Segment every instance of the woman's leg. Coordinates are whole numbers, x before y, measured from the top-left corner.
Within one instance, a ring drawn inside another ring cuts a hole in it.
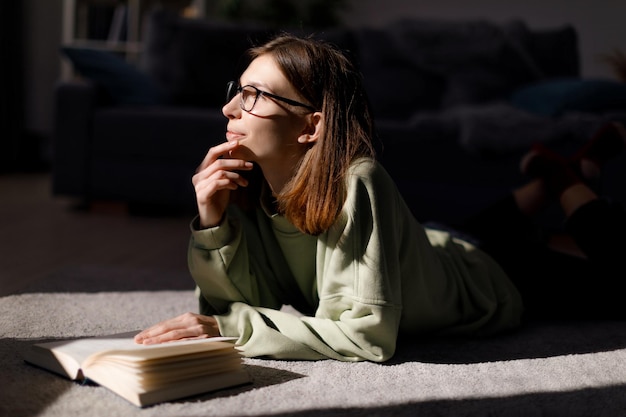
[[[604,301],[596,296],[588,297],[588,280],[581,278],[595,275],[591,264],[582,258],[551,250],[547,244],[548,239],[527,215],[519,208],[515,196],[511,195],[470,220],[462,230],[477,238],[480,248],[497,261],[506,272],[519,290],[524,301],[527,319],[556,319],[590,317],[599,312],[598,307],[603,305]],[[531,192],[533,187],[524,191]]]
[[[521,293],[526,307],[526,318],[531,319],[593,319],[606,318],[621,319],[626,318],[626,307],[623,303],[622,281],[626,279],[626,265],[621,258],[626,252],[626,215],[624,211],[600,198],[583,185],[576,184],[562,194],[562,199],[572,212],[565,224],[565,230],[570,233],[577,246],[586,257],[553,250],[548,244],[549,240],[522,211],[513,195],[493,206],[488,210],[472,219],[465,230],[478,238],[481,248],[495,259],[502,266]]]
[[[597,135],[577,153],[576,159],[567,160],[541,147],[537,147],[522,161],[522,171],[536,178],[513,192],[511,196],[470,221],[466,230],[479,238],[483,248],[497,260],[509,274],[520,290],[526,302],[528,315],[532,317],[585,318],[610,317],[623,319],[626,315],[626,309],[622,306],[620,282],[626,277],[626,266],[620,259],[626,252],[626,213],[602,199],[582,181],[578,173],[583,171],[583,161],[598,168],[616,152],[622,152],[623,136],[615,134],[619,129],[609,129]],[[538,232],[529,219],[554,198],[559,202],[566,218],[566,229],[588,259],[551,251],[546,244],[547,238]]]

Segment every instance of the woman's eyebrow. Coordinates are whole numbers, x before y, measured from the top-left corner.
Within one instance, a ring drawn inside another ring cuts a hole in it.
[[[266,83],[262,81],[260,81],[250,80],[244,83],[241,82],[241,79],[240,82],[240,86],[249,85],[262,89],[266,89],[272,91],[272,88]]]

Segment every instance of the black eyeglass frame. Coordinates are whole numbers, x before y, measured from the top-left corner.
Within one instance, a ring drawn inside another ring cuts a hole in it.
[[[300,102],[264,91],[252,85],[239,86],[237,82],[233,81],[227,82],[226,103],[230,102],[236,95],[241,93],[244,88],[250,87],[256,91],[254,102],[250,108],[251,109],[245,109],[242,96],[240,99],[240,108],[247,112],[251,112],[254,108],[260,96],[264,95],[273,99],[278,100],[291,105],[305,108],[313,112],[317,111],[314,107]]]

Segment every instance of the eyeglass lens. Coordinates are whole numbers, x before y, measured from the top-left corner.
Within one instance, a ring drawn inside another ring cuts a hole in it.
[[[240,105],[243,110],[247,111],[251,111],[256,103],[260,92],[259,90],[252,86],[239,87],[233,80],[227,84],[227,90],[226,99],[227,103],[231,101],[238,93],[241,93],[240,100]]]
[[[260,93],[259,90],[251,86],[246,86],[240,89],[241,97],[241,105],[243,110],[247,111],[251,111],[256,103]]]
[[[238,85],[233,81],[227,83],[226,98],[226,103],[230,102],[237,94],[238,92]]]

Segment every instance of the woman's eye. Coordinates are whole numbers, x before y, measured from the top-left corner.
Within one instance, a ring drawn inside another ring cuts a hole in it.
[[[241,93],[242,95],[242,100],[246,103],[250,103],[254,102],[256,95],[256,90],[249,88],[244,88]]]

